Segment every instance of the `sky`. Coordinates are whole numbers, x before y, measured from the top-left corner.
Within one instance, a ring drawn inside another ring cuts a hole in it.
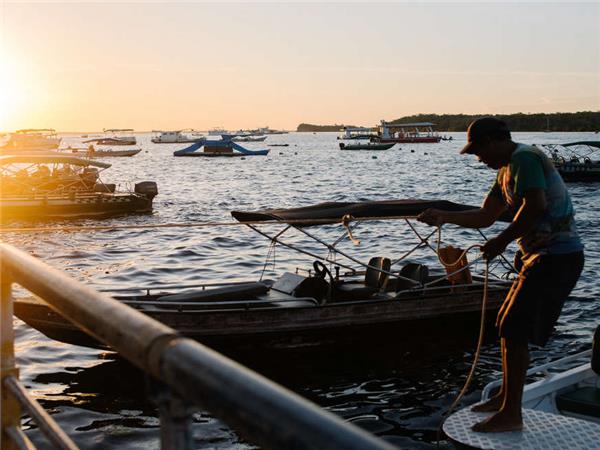
[[[370,125],[417,113],[459,113],[570,112],[600,109],[600,2],[575,3],[549,2],[422,2],[418,3],[308,2],[295,3],[107,2],[26,3],[0,0],[0,130],[47,126],[62,131],[93,131],[105,128],[133,128],[140,130],[193,128],[201,130],[219,126],[231,129],[266,127],[294,130],[299,123]]]

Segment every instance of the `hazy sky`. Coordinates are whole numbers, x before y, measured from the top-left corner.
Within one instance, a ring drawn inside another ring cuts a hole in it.
[[[495,113],[600,110],[600,3],[354,3],[116,3],[13,3],[0,0],[0,129],[8,130],[26,127],[53,127],[60,130],[97,130],[106,127],[132,127],[138,130],[223,127],[232,129],[265,126],[293,129],[301,122],[373,125],[381,119],[389,120],[415,113]]]

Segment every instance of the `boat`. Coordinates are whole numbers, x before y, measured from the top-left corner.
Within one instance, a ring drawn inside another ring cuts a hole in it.
[[[78,148],[68,147],[63,151],[74,156],[92,158],[119,157],[129,157],[134,156],[141,152],[142,149],[120,150],[116,150],[103,148],[101,149],[97,149],[91,144],[86,148]]]
[[[104,129],[105,136],[103,137],[91,139],[83,142],[86,143],[95,143],[98,145],[108,146],[121,145],[136,145],[137,141],[135,136],[131,135],[129,136],[123,134],[129,133],[133,133],[134,129]]]
[[[153,130],[153,133],[158,134],[151,138],[151,142],[158,144],[183,143],[192,143],[197,141],[203,139],[203,136],[199,134],[192,129],[181,129],[183,130],[167,131]]]
[[[238,135],[234,137],[232,137],[232,141],[235,142],[264,142],[267,138],[267,136],[242,135]]]
[[[53,150],[58,148],[62,138],[57,137],[55,129],[22,129],[8,135],[8,140],[0,147],[0,151],[2,154],[6,154],[16,151],[20,152],[25,151],[29,152],[34,151],[38,151],[45,152],[49,150]]]
[[[478,433],[471,431],[470,427],[490,414],[473,412],[467,407],[450,416],[445,422],[443,428],[450,440],[459,447],[494,449],[518,448],[545,449],[585,448],[590,449],[599,448],[600,438],[600,325],[594,333],[592,349],[562,358],[556,361],[531,368],[527,372],[528,379],[535,379],[524,386],[522,405],[524,426],[522,431],[495,433]],[[502,380],[496,380],[486,385],[482,391],[481,402],[486,401],[499,390]]]
[[[222,127],[214,127],[208,131],[208,135],[211,136],[218,136],[230,134],[228,130],[226,130]]]
[[[1,220],[25,219],[29,220],[86,217],[97,217],[128,213],[147,213],[152,211],[152,203],[154,196],[158,193],[156,183],[148,181],[135,184],[133,191],[117,191],[115,184],[105,184],[100,177],[100,173],[112,166],[106,163],[58,153],[0,156],[0,177],[2,188],[0,195],[0,216]]]
[[[386,143],[436,143],[440,142],[441,138],[434,130],[435,124],[430,122],[412,123],[399,124],[386,122],[382,119],[377,129],[377,135],[370,139],[375,142]]]
[[[264,156],[268,154],[270,150],[250,150],[232,141],[231,135],[223,135],[223,140],[212,140],[204,139],[195,143],[188,147],[174,152],[173,156],[202,157],[234,157],[257,156]]]
[[[563,144],[537,144],[536,147],[548,154],[557,170],[565,182],[596,182],[600,181],[600,160],[592,159],[595,154],[600,151],[600,141],[577,141]]]
[[[430,249],[425,243],[428,237],[416,232],[413,250],[398,252],[395,259],[379,256],[362,261],[343,251],[336,244],[347,235],[351,239],[359,220],[397,220],[410,225],[415,216],[430,207],[448,210],[465,210],[473,207],[444,201],[395,200],[351,203],[328,203],[300,208],[251,211],[231,211],[236,220],[265,237],[273,245],[286,246],[314,259],[312,266],[281,274],[273,280],[263,278],[234,283],[210,283],[181,286],[126,287],[109,292],[114,298],[173,328],[183,335],[199,340],[212,347],[222,349],[251,349],[314,348],[344,343],[399,342],[403,339],[419,343],[438,339],[449,322],[457,329],[471,336],[479,326],[485,278],[470,272],[472,265],[459,263],[460,269],[435,271],[413,259],[416,249]],[[16,315],[28,324],[53,339],[79,345],[100,346],[37,297],[16,298],[14,306]],[[511,283],[505,279],[489,278],[487,307],[489,318],[499,309]],[[296,246],[282,236],[293,232],[309,238],[324,249],[326,256]],[[343,236],[332,244],[315,234],[322,227],[330,228],[338,225]]]
[[[337,138],[339,140],[369,139],[377,136],[376,129],[372,128],[360,127],[343,127],[340,131],[340,133]]]
[[[377,151],[388,150],[390,149],[397,144],[393,143],[363,143],[351,144],[339,143],[340,150],[379,150]]]

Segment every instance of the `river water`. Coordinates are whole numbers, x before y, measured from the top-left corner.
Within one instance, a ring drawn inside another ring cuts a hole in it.
[[[159,195],[155,198],[153,214],[112,218],[100,221],[85,220],[46,223],[40,226],[153,224],[230,221],[230,210],[304,206],[325,201],[352,201],[409,198],[444,199],[467,204],[480,204],[495,175],[471,156],[457,155],[465,140],[465,133],[450,133],[455,139],[437,144],[405,144],[384,152],[340,152],[334,133],[293,133],[270,136],[265,143],[247,144],[249,148],[272,148],[269,156],[241,158],[174,158],[172,152],[186,145],[152,145],[149,134],[137,134],[142,152],[135,157],[106,159],[114,165],[104,173],[103,180],[123,185],[150,179],[158,183]],[[474,329],[472,342],[426,348],[414,342],[385,342],[366,350],[342,349],[326,356],[306,351],[239,356],[244,363],[329,410],[403,448],[434,448],[438,422],[463,385],[473,356],[477,333]],[[23,249],[80,280],[102,289],[167,284],[190,284],[202,281],[256,280],[262,272],[269,242],[245,227],[214,227],[66,232],[3,235],[3,240]],[[143,376],[113,353],[57,343],[15,319],[18,362],[24,384],[80,446],[87,449],[158,449],[159,424],[155,407],[148,397]],[[589,348],[593,329],[600,321],[597,275],[600,268],[600,243],[596,231],[600,223],[598,195],[595,185],[570,184],[580,232],[586,246],[586,266],[581,279],[564,310],[554,337],[544,351],[533,351],[532,363],[540,363]],[[402,222],[362,224],[356,231],[359,247],[344,239],[340,247],[365,261],[373,255],[398,256],[417,242]],[[199,412],[193,421],[197,448],[226,449],[254,448],[208,414]],[[500,363],[497,344],[491,343],[484,348],[477,376],[462,404],[476,401],[484,384],[499,377]],[[514,133],[515,141],[530,143],[557,143],[598,138],[593,133]],[[277,248],[275,270],[267,266],[266,276],[309,265],[312,261],[287,249]],[[477,233],[448,226],[444,228],[444,242],[464,246],[482,241]],[[23,425],[34,442],[46,449],[38,428],[27,418]],[[290,236],[292,242],[325,255],[323,248],[300,236]],[[325,239],[333,240],[342,232],[336,225],[314,231]],[[433,253],[422,255],[427,263],[436,264]],[[76,143],[77,136],[65,136],[65,142]],[[288,147],[268,147],[278,143],[288,143]]]

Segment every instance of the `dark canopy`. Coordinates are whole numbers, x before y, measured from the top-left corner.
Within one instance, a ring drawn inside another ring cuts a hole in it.
[[[591,147],[600,148],[600,141],[579,141],[575,142],[561,144],[565,147],[577,146],[582,145],[586,145]]]
[[[330,223],[339,223],[345,215],[350,215],[355,218],[392,218],[400,216],[415,216],[429,208],[434,208],[449,211],[460,211],[473,209],[477,207],[467,205],[463,205],[443,200],[429,200],[407,199],[405,200],[371,201],[363,202],[328,202],[306,207],[287,209],[272,209],[246,212],[242,211],[231,211],[232,216],[240,222],[261,221],[279,221],[283,222],[301,220],[306,222],[298,225],[307,226]]]

